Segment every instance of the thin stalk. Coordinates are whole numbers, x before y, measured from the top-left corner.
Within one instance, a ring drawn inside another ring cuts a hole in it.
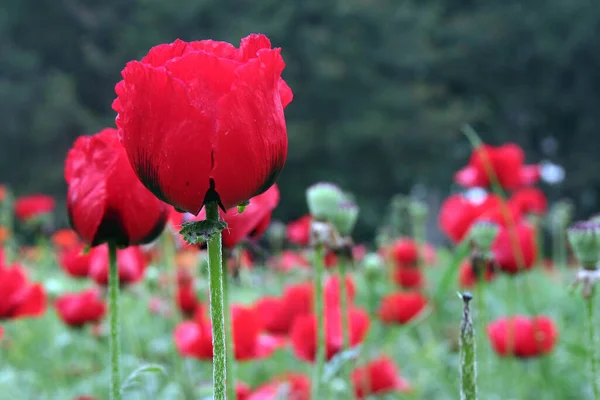
[[[222,265],[222,235],[220,231],[208,240],[209,276],[210,300],[210,313],[212,328],[213,354],[213,398],[216,400],[224,400],[227,398],[226,367],[227,363],[226,348],[225,322],[224,315],[224,299]],[[206,209],[206,221],[219,221],[219,212],[217,202],[210,202],[205,205]]]
[[[324,266],[324,253],[322,244],[317,244],[315,248],[314,272],[315,296],[315,310],[317,318],[317,347],[315,365],[313,372],[312,386],[311,391],[312,394],[311,399],[321,399],[321,384],[325,361],[326,340],[325,333],[325,321],[324,298],[323,282]]]
[[[339,273],[340,297],[340,303],[342,318],[341,317],[342,337],[343,351],[350,350],[349,325],[348,302],[346,282],[346,268],[347,258],[343,256],[340,261],[338,273]],[[351,373],[349,363],[345,363],[342,367],[342,377],[347,383],[349,388],[352,388]]]
[[[227,327],[226,332],[226,350],[228,362],[226,364],[226,370],[227,396],[231,399],[236,399],[235,384],[236,379],[235,366],[235,358],[233,340],[233,326],[231,316],[231,310],[229,290],[229,276],[227,270],[227,263],[223,263],[223,280],[224,302],[224,315],[225,323]],[[238,268],[239,266],[239,256],[238,258]]]
[[[110,391],[112,400],[122,400],[120,388],[121,388],[120,363],[121,348],[120,337],[120,321],[119,298],[119,278],[117,262],[117,246],[112,242],[108,244],[109,250],[109,300],[110,322],[110,338],[109,343],[111,366],[111,372]]]
[[[596,347],[596,328],[594,320],[594,291],[592,287],[592,291],[590,296],[584,299],[586,306],[586,311],[588,342],[588,352],[590,360],[590,378],[592,386],[593,398],[595,400],[600,400],[600,387],[598,377],[598,363]]]
[[[463,303],[463,314],[460,332],[460,365],[461,387],[460,385],[461,400],[477,400],[477,385],[476,381],[477,377],[476,361],[475,338],[472,319],[469,302],[472,298],[472,294],[466,293],[462,295]]]

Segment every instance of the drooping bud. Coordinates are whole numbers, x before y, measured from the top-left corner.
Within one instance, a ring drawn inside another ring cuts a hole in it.
[[[333,215],[331,221],[336,228],[338,232],[341,236],[349,236],[356,224],[358,217],[359,212],[359,208],[353,201],[343,200],[339,205],[336,211]]]
[[[470,227],[469,238],[474,242],[478,249],[484,252],[488,252],[496,238],[500,230],[498,225],[492,222],[488,221],[478,221]]]
[[[600,223],[591,221],[583,221],[574,224],[568,229],[567,234],[569,242],[571,245],[574,254],[581,264],[584,269],[591,270],[596,270],[596,265],[600,259]]]
[[[307,189],[306,194],[309,211],[314,219],[324,221],[330,221],[337,211],[340,204],[345,197],[340,188],[334,184],[322,182],[314,184]]]

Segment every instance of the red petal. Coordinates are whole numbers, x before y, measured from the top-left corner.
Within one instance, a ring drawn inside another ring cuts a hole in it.
[[[464,187],[487,187],[489,184],[489,180],[483,175],[482,175],[478,169],[472,166],[466,166],[460,170],[455,174],[454,179],[457,183]]]
[[[265,49],[271,49],[271,43],[269,39],[265,35],[261,34],[251,34],[241,40],[240,46],[237,52],[237,59],[242,62],[246,62],[250,59],[259,57],[257,56],[258,50]]]
[[[43,288],[40,284],[36,284],[27,287],[19,296],[19,301],[17,307],[12,311],[11,316],[14,318],[30,316],[39,316],[44,313],[46,306],[46,296]]]
[[[279,78],[284,65],[278,50],[264,50],[259,50],[258,59],[253,59],[236,70],[239,79],[233,84],[231,92],[219,100],[219,132],[214,149],[214,168],[212,174],[216,184],[216,190],[226,208],[231,208],[267,190],[275,181],[284,165],[287,155],[287,135],[283,110],[278,88]]]
[[[154,47],[150,49],[148,53],[141,61],[142,63],[147,64],[154,67],[162,66],[168,61],[176,57],[182,56],[188,47],[188,43],[177,38],[173,43],[169,44],[161,44]]]

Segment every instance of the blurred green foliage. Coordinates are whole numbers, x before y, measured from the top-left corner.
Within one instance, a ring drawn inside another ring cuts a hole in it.
[[[287,220],[306,212],[304,188],[318,180],[329,180],[354,192],[361,209],[359,235],[379,224],[383,209],[393,194],[409,191],[416,182],[446,191],[453,171],[467,160],[470,147],[459,131],[462,124],[471,123],[487,142],[496,144],[509,139],[522,145],[528,151],[528,161],[537,161],[546,156],[566,167],[569,178],[552,196],[586,194],[592,209],[600,182],[600,158],[595,153],[600,123],[600,2],[588,0],[475,1],[471,0],[319,0],[291,1],[123,0],[86,1],[6,0],[0,12],[0,180],[13,186],[19,195],[35,191],[64,196],[63,163],[67,151],[76,137],[115,124],[111,104],[121,69],[128,60],[141,58],[151,46],[179,38],[187,40],[210,38],[235,42],[252,31],[266,33],[281,48],[287,65],[284,75],[296,97],[287,110],[290,147],[288,162],[279,182],[283,199],[277,215]],[[557,140],[559,149],[553,154],[542,154],[541,141],[550,136]]]

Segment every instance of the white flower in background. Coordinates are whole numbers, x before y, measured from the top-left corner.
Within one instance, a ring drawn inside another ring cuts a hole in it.
[[[479,187],[476,187],[469,189],[464,193],[464,197],[472,203],[475,204],[481,204],[485,201],[488,196],[488,192],[483,188]]]
[[[565,177],[565,171],[563,167],[559,165],[553,163],[549,161],[542,161],[540,165],[540,175],[542,180],[547,183],[551,185],[557,184],[563,181]]]

